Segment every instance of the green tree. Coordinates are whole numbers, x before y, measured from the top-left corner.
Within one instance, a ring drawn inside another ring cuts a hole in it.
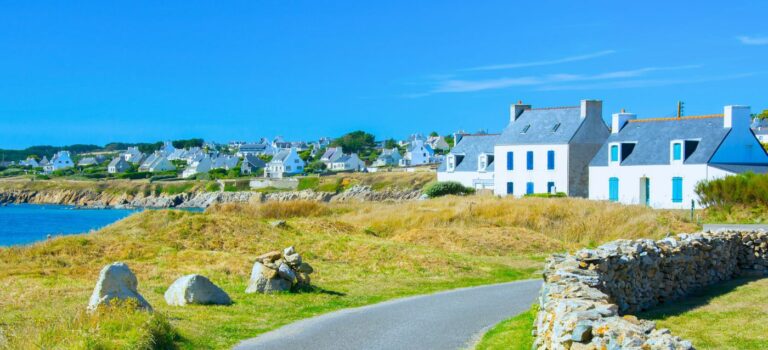
[[[204,140],[200,138],[192,138],[190,139],[185,139],[172,141],[172,143],[173,147],[178,148],[183,148],[202,147],[204,142]]]
[[[454,147],[454,136],[452,135],[447,135],[449,136],[445,136],[444,139],[446,142],[450,147]]]
[[[386,140],[384,144],[384,148],[388,149],[397,148],[398,146],[396,140],[395,140],[391,138],[387,140]]]
[[[436,131],[432,131],[429,135],[431,137],[436,137],[440,135],[436,132]]]
[[[760,113],[756,115],[755,114],[755,118],[762,120],[767,119],[768,119],[768,109],[764,110]]]
[[[374,135],[358,130],[360,131],[354,131],[334,140],[331,145],[335,147],[342,147],[343,152],[348,153],[366,153],[375,147],[375,139]]]

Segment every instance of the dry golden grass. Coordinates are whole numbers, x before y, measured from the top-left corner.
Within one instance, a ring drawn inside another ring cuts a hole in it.
[[[168,319],[180,334],[179,347],[193,349],[224,348],[289,322],[340,308],[363,305],[402,296],[458,287],[535,277],[545,254],[622,237],[658,237],[669,231],[693,231],[697,228],[677,213],[574,199],[504,199],[476,196],[403,203],[352,203],[322,204],[301,202],[257,205],[233,204],[214,207],[203,213],[163,210],[135,214],[94,234],[61,237],[26,247],[0,248],[0,325],[13,349],[40,348],[130,348],[127,344],[148,344],[147,337],[166,334],[149,330],[162,329],[163,323],[142,312],[119,314],[103,322],[81,316],[101,267],[111,262],[124,260],[139,277],[139,289],[159,314]],[[292,245],[317,269],[312,282],[319,288],[309,293],[266,295],[245,295],[244,291],[253,259],[259,254]],[[236,303],[227,307],[169,307],[163,301],[163,292],[176,278],[189,273],[202,273],[226,290]],[[287,218],[288,228],[272,228],[268,218]],[[119,325],[148,325],[140,332]]]

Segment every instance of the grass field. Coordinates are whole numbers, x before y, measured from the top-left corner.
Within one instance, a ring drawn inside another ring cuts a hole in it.
[[[10,349],[55,348],[159,348],[158,344],[170,344],[187,349],[221,349],[287,323],[337,309],[374,303],[387,299],[460,287],[535,277],[547,253],[597,244],[618,238],[659,237],[669,232],[695,231],[696,226],[685,221],[685,214],[576,199],[505,199],[477,196],[402,203],[353,203],[323,204],[299,202],[215,206],[202,213],[175,211],[144,211],[92,234],[63,237],[25,247],[0,249],[0,310],[0,327]],[[315,267],[314,291],[294,294],[249,295],[243,294],[254,258],[262,253],[292,245]],[[139,290],[157,310],[152,314],[125,309],[91,316],[83,312],[101,267],[115,261],[125,261],[139,278]],[[163,302],[162,293],[177,277],[192,273],[204,274],[230,294],[235,303],[231,306],[169,307]],[[274,218],[286,219],[289,227],[277,230],[268,224]]]
[[[537,309],[535,305],[531,309],[500,323],[487,332],[476,346],[474,350],[531,350],[533,343],[533,338],[531,332],[536,316]]]

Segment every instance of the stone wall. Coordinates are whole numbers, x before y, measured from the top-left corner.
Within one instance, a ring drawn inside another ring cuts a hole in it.
[[[656,329],[654,322],[638,319],[630,314],[645,310],[658,304],[684,297],[693,290],[747,274],[765,275],[768,270],[768,235],[765,231],[751,232],[720,231],[672,236],[661,240],[618,240],[593,249],[586,249],[573,254],[551,256],[545,268],[544,283],[539,298],[539,311],[534,328],[536,349],[694,349],[692,344],[673,335],[666,329]]]

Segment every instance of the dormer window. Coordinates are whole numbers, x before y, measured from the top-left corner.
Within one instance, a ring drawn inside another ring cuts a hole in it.
[[[673,153],[672,159],[675,161],[679,161],[682,160],[682,143],[678,142],[674,143],[673,144],[673,149],[672,153]]]
[[[612,144],[614,145],[610,145],[610,162],[614,163],[615,162],[619,162],[619,145],[617,144]]]
[[[485,171],[487,166],[487,155],[483,154],[481,154],[478,158],[478,171]]]
[[[527,133],[530,128],[530,124],[528,124],[522,129],[521,134],[523,134]]]
[[[446,167],[447,171],[451,172],[455,170],[456,162],[455,156],[453,155],[448,155],[447,159],[446,160]]]

